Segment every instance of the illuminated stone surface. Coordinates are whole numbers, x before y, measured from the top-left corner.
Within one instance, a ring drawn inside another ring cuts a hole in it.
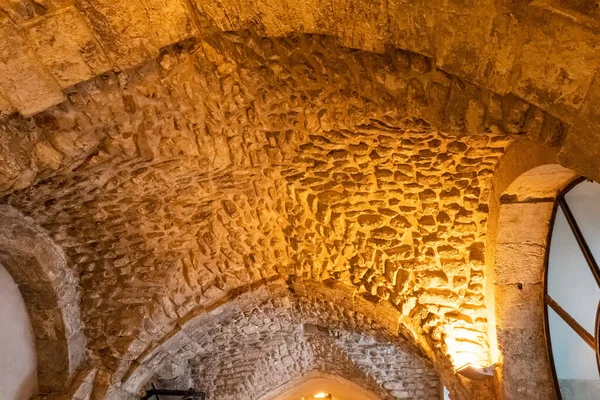
[[[0,139],[0,190],[2,200],[39,224],[62,249],[81,289],[80,310],[89,356],[69,395],[75,398],[126,398],[160,375],[143,361],[187,322],[253,288],[280,279],[300,298],[321,284],[325,303],[339,303],[340,313],[376,309],[377,331],[404,338],[427,362],[428,374],[435,370],[458,398],[494,398],[492,383],[475,385],[456,377],[451,370],[467,362],[489,363],[492,359],[489,297],[496,239],[495,225],[502,185],[499,175],[513,176],[501,158],[514,142],[525,139],[548,148],[553,158],[580,173],[599,179],[596,105],[597,36],[593,10],[580,2],[532,2],[528,5],[489,1],[476,7],[463,1],[440,5],[433,2],[207,1],[0,1]],[[251,360],[242,389],[220,388],[215,376],[210,391],[259,398],[258,390],[299,377],[311,369],[332,369],[323,364],[303,364],[303,356],[326,362],[343,358],[357,375],[377,394],[403,398],[383,375],[396,376],[402,371],[384,372],[378,351],[392,345],[388,336],[368,357],[336,339],[334,355],[318,355],[322,346],[303,341],[291,361],[299,368],[292,373],[286,360],[269,385],[261,383],[258,365],[272,363],[266,355]],[[200,358],[180,358],[167,365],[201,381]],[[277,338],[286,346],[305,320],[298,318]],[[344,331],[348,341],[370,340],[370,333]],[[249,349],[242,341],[231,348],[231,362]],[[520,204],[511,218],[520,222],[528,207]],[[519,272],[522,262],[512,265],[503,252],[499,262]],[[527,251],[524,258],[539,260],[544,253]],[[208,368],[214,374],[228,367],[224,364]],[[570,36],[586,39],[573,46]]]

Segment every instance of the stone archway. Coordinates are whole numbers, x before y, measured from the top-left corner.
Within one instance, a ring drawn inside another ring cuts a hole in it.
[[[66,260],[61,248],[56,245],[40,227],[10,206],[2,205],[0,209],[0,262],[6,269],[17,284],[25,302],[32,324],[36,342],[36,351],[39,394],[64,393],[69,387],[71,380],[85,360],[86,341],[79,313],[79,301],[77,291],[77,279],[67,267]]]
[[[87,0],[40,6],[21,0],[2,7],[8,19],[2,26],[0,60],[4,61],[0,86],[0,117],[18,111],[25,115],[32,115],[62,102],[72,95],[67,88],[111,70],[124,70],[154,58],[166,47],[212,30],[229,31],[248,29],[263,36],[279,37],[295,33],[323,34],[338,37],[344,46],[381,53],[388,46],[431,57],[437,68],[501,95],[511,93],[559,117],[573,127],[562,148],[561,161],[596,179],[599,173],[593,161],[597,152],[591,144],[597,141],[598,117],[595,106],[598,96],[598,80],[596,74],[599,62],[597,54],[598,39],[593,7],[581,7],[579,2],[564,2],[540,0],[527,2],[487,0],[475,8],[469,3],[355,1],[338,5],[317,0],[297,1],[261,1],[254,3],[232,0],[217,3],[200,0],[170,2],[168,8],[162,0],[139,2],[100,4]],[[570,44],[569,37],[582,37],[577,47]],[[471,110],[477,114],[479,106],[472,103]]]
[[[261,398],[260,400],[272,400],[282,398],[282,400],[288,400],[297,399],[307,395],[313,395],[317,393],[331,393],[335,398],[354,400],[380,400],[380,397],[376,394],[349,380],[335,375],[318,371],[313,371],[277,388],[270,393]]]
[[[491,240],[494,244],[488,273],[489,287],[494,304],[488,311],[496,313],[493,319],[498,352],[497,356],[501,366],[498,380],[500,399],[548,399],[556,397],[547,352],[544,325],[544,273],[546,266],[547,239],[555,201],[558,192],[579,176],[576,173],[553,162],[555,155],[550,149],[523,141],[514,146],[527,146],[530,150],[525,157],[507,151],[506,169],[499,168],[496,182],[497,198],[497,219]]]
[[[128,398],[137,394],[153,379],[161,378],[160,371],[166,367],[180,365],[197,358],[197,365],[205,367],[198,373],[199,385],[209,385],[210,392],[228,389],[216,381],[220,373],[230,376],[233,367],[227,356],[243,365],[254,360],[259,363],[246,371],[242,368],[240,376],[231,375],[231,380],[246,382],[236,389],[243,398],[245,393],[253,398],[266,395],[266,388],[272,390],[314,369],[331,372],[343,377],[347,375],[361,380],[363,386],[380,393],[385,398],[396,398],[390,393],[403,393],[420,398],[428,398],[428,391],[439,392],[439,378],[432,365],[418,348],[398,334],[398,320],[394,328],[389,322],[394,318],[385,317],[385,307],[370,315],[363,314],[369,309],[359,306],[348,309],[342,304],[330,303],[334,296],[320,303],[314,299],[320,295],[313,292],[312,297],[304,298],[290,292],[283,281],[274,281],[268,285],[257,287],[210,309],[206,309],[184,321],[157,346],[142,354],[130,367],[121,384],[97,389],[99,393],[105,392],[108,399]],[[246,336],[255,344],[237,349],[235,343]],[[395,359],[378,366],[377,355]],[[223,362],[228,367],[225,372],[210,363]],[[269,341],[277,337],[276,345],[269,347]],[[358,336],[367,342],[361,344],[355,340]],[[262,354],[269,355],[274,358],[262,360]],[[322,332],[315,327],[327,327]],[[380,320],[385,326],[377,323],[378,315]],[[279,349],[287,348],[282,355]],[[370,363],[376,364],[364,370]]]

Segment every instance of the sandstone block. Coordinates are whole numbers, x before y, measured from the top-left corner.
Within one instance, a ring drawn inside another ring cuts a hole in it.
[[[40,63],[35,54],[26,41],[11,23],[2,23],[0,27],[0,88],[10,103],[23,115],[30,115],[62,102],[64,98],[59,85]]]
[[[552,213],[553,203],[548,202],[546,203],[523,203],[507,204],[502,206],[499,219],[499,225],[504,227],[501,231],[497,240],[497,244],[506,244],[510,243],[521,244],[536,244],[545,247],[549,226],[550,217]]]
[[[191,14],[182,0],[169,1],[165,0],[133,0],[129,1],[109,0],[76,0],[76,6],[86,19],[89,25],[98,38],[111,63],[119,68],[124,69],[131,67],[149,58],[154,58],[158,55],[160,48],[193,36],[197,31]]]
[[[6,117],[11,114],[14,110],[13,106],[9,102],[5,96],[0,93],[0,120]]]
[[[74,7],[68,7],[43,17],[27,27],[26,32],[32,46],[42,62],[63,88],[70,86],[107,71],[111,68],[104,54],[81,17]]]
[[[534,245],[512,244],[498,244],[496,254],[496,282],[503,284],[515,284],[520,283],[529,284],[542,282],[545,268],[545,257],[546,249],[541,246]]]
[[[595,32],[598,28],[581,23],[576,15],[571,15],[563,10],[556,9],[544,1],[535,1],[527,8],[523,34],[527,39],[521,46],[519,63],[512,73],[514,80],[514,93],[522,98],[563,119],[568,122],[575,122],[574,117],[580,109],[588,91],[600,62],[599,48],[600,42]],[[571,38],[577,38],[577,43],[573,44]]]
[[[543,320],[544,309],[543,302],[543,285],[541,284],[526,284],[520,286],[516,284],[504,285],[496,285],[495,292],[496,299],[502,299],[501,302],[497,302],[496,313],[498,326],[505,328],[518,328],[535,324],[541,324]]]
[[[516,20],[510,15],[497,12],[496,3],[492,0],[488,0],[477,2],[467,0],[454,2],[447,4],[437,3],[435,15],[436,63],[443,70],[457,75],[473,83],[480,84],[497,92],[503,94],[509,90],[509,74],[514,61],[514,54],[517,37],[516,26]]]
[[[389,19],[389,28],[390,42],[400,48],[405,49],[428,56],[433,56],[435,53],[435,29],[434,8],[430,2],[421,0],[408,2],[399,0],[387,2],[388,5],[386,13]]]

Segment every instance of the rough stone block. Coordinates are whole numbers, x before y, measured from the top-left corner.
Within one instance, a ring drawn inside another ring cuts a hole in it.
[[[161,0],[133,0],[129,1],[109,0],[77,0],[76,4],[97,36],[112,63],[122,69],[131,67],[149,58],[157,57],[160,48],[190,37],[197,33],[192,17],[184,2],[180,0],[171,1]]]
[[[388,2],[387,15],[389,19],[389,41],[397,47],[432,57],[435,53],[434,20],[434,8],[430,2],[426,1],[413,1],[393,0]]]
[[[502,244],[514,243],[519,244],[534,244],[542,246],[546,244],[551,215],[553,208],[553,203],[548,202],[542,203],[523,203],[507,204],[502,206],[499,219],[499,226],[503,228],[499,232],[497,243]]]
[[[600,40],[597,35],[598,26],[585,23],[575,14],[570,14],[563,10],[555,9],[546,2],[538,0],[532,3],[526,11],[523,27],[525,40],[521,47],[519,61],[512,73],[514,84],[513,90],[515,94],[568,122],[575,122],[578,109],[580,110],[600,62]]]
[[[0,25],[0,88],[12,105],[23,115],[31,115],[57,104],[65,100],[58,84],[43,67],[30,47],[12,24],[5,23]]]
[[[68,354],[69,366],[68,371],[69,377],[76,373],[79,368],[84,362],[86,358],[86,337],[83,331],[79,331],[79,332],[67,340],[68,350]]]
[[[465,1],[451,2],[452,6],[444,5],[435,10],[436,63],[443,70],[457,75],[474,83],[480,84],[502,94],[508,92],[509,76],[514,60],[514,50],[517,38],[516,21],[514,17],[496,12],[495,1],[487,0],[483,2]]]
[[[504,328],[519,328],[525,326],[533,327],[531,329],[542,329],[544,316],[543,293],[544,289],[542,283],[538,284],[526,284],[519,287],[517,284],[511,285],[496,285],[495,291],[497,326]]]
[[[6,117],[15,111],[12,105],[2,93],[0,93],[0,120]]]
[[[337,35],[340,39],[342,44],[347,47],[380,52],[384,51],[384,41],[388,32],[387,1],[377,0],[373,0],[366,2],[362,0],[342,0],[336,8],[337,23]]]
[[[199,0],[192,0],[200,15],[205,15],[211,19],[222,31],[227,31],[243,29],[247,21],[251,19],[255,14],[247,7],[245,2],[240,2],[236,8],[235,4],[228,2],[207,2]]]
[[[496,273],[496,282],[501,284],[534,283],[543,283],[545,267],[545,256],[546,250],[543,246],[522,244],[500,244],[497,246],[495,271]]]
[[[74,7],[69,7],[43,17],[27,27],[27,35],[34,49],[43,63],[63,88],[68,87],[102,73],[111,68],[104,54],[81,17]]]
[[[600,157],[600,146],[591,144],[596,144],[600,142],[600,109],[597,104],[600,104],[600,79],[597,74],[591,85],[581,111],[581,116],[569,129],[562,147],[559,154],[559,161],[564,165],[596,181],[600,181],[600,163],[597,162]]]

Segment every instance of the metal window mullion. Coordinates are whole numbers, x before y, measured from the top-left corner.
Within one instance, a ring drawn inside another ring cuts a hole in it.
[[[600,287],[600,269],[597,264],[573,215],[562,194],[557,199],[562,210],[574,236],[586,261],[591,272],[595,279],[598,286]]]
[[[545,300],[547,305],[554,310],[565,323],[574,331],[595,351],[597,350],[596,340],[592,334],[591,334],[584,328],[566,311],[547,294],[546,293]]]

